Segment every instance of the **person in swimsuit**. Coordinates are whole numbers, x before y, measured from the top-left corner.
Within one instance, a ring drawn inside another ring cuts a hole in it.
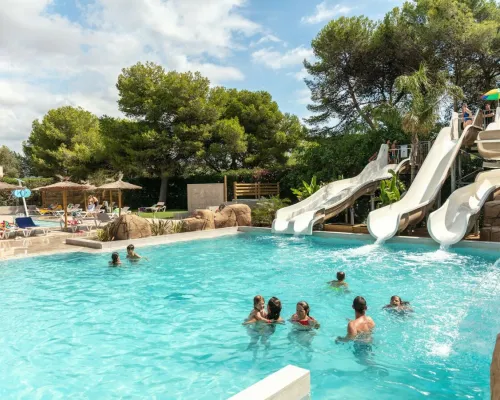
[[[142,258],[141,256],[136,253],[135,252],[135,248],[133,244],[131,244],[127,246],[127,259],[134,260],[138,260]]]
[[[468,108],[466,103],[465,102],[462,106],[463,123],[463,127],[465,130],[465,127],[472,124],[472,113]]]
[[[490,105],[489,103],[486,103],[484,112],[483,113],[485,123],[485,127],[489,126],[488,125],[494,121],[495,114],[493,110],[491,110]]]
[[[253,300],[254,307],[244,323],[243,324],[247,324],[254,323],[259,321],[269,323],[271,322],[268,318],[264,308],[265,304],[265,299],[260,295],[256,295]]]
[[[111,257],[112,259],[109,263],[110,266],[116,267],[120,265],[121,265],[121,261],[118,253],[117,252],[113,252]]]
[[[345,273],[340,271],[336,273],[337,280],[335,280],[328,282],[329,285],[334,288],[344,289],[344,290],[348,289],[348,285],[346,281],[345,283]]]
[[[309,315],[310,311],[310,308],[307,302],[303,301],[299,301],[296,306],[296,313],[290,318],[290,322],[291,322],[297,326],[310,328],[319,329],[320,325],[314,318]]]
[[[339,342],[345,342],[356,339],[360,335],[369,335],[375,326],[375,324],[371,317],[366,315],[367,305],[366,301],[362,296],[358,296],[354,299],[352,307],[355,312],[355,319],[349,321],[347,328],[347,335],[344,337],[338,337],[336,341]]]
[[[412,309],[409,302],[407,301],[402,301],[402,300],[399,296],[395,295],[393,296],[392,296],[390,300],[390,304],[387,305],[382,308],[395,311],[405,312],[412,311]]]

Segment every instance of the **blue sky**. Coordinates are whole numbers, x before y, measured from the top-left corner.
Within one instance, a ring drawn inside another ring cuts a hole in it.
[[[22,141],[29,136],[32,121],[43,116],[49,109],[65,105],[81,106],[97,114],[119,116],[116,104],[117,95],[115,85],[120,69],[140,61],[151,60],[162,64],[165,68],[182,71],[199,70],[215,84],[244,89],[269,91],[282,110],[303,117],[307,116],[308,91],[303,81],[302,59],[312,57],[311,41],[328,21],[343,15],[364,15],[377,20],[389,10],[401,4],[401,0],[361,0],[357,2],[318,0],[3,0],[0,12],[0,143],[20,151]]]

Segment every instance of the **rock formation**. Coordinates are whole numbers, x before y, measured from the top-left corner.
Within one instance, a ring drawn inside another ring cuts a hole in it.
[[[135,215],[122,215],[114,221],[110,222],[109,225],[110,233],[114,240],[125,240],[142,238],[151,236],[151,228],[149,222],[145,219]]]

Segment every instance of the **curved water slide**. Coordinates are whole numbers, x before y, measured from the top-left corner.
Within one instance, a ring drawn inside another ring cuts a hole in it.
[[[474,183],[463,187],[454,191],[443,205],[443,206],[429,215],[427,226],[429,233],[434,240],[439,243],[447,246],[455,244],[462,240],[469,231],[473,228],[476,218],[482,207],[489,197],[496,189],[500,188],[500,169],[483,172],[478,174]]]
[[[333,182],[325,186],[306,199],[296,204],[278,210],[276,217],[272,225],[273,233],[304,235],[311,235],[315,224],[335,216],[344,210],[352,206],[359,197],[372,193],[377,189],[381,180],[391,178],[390,169],[398,172],[408,164],[409,160],[405,160],[398,164],[387,164],[389,147],[385,143],[380,149],[376,160],[369,163],[360,174],[355,177]]]
[[[438,135],[429,153],[425,159],[415,179],[405,195],[400,201],[373,211],[369,214],[367,226],[370,234],[379,241],[385,241],[404,230],[410,225],[415,225],[424,219],[433,206],[438,195],[463,144],[473,142],[482,128],[482,113],[478,111],[472,125],[467,126],[460,137],[459,132],[459,121],[457,112],[453,114],[450,126],[443,128]]]

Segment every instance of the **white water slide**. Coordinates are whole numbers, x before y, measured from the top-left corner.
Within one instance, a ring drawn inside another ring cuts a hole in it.
[[[471,230],[482,207],[489,197],[491,193],[500,187],[500,169],[495,169],[478,174],[474,183],[463,187],[453,192],[443,206],[429,215],[428,222],[428,229],[429,233],[434,240],[442,245],[449,246],[457,243],[464,238],[467,233]],[[500,109],[496,109],[495,121],[489,124],[485,131],[479,133],[477,143],[479,152],[484,159],[489,160],[500,160]]]
[[[369,163],[360,174],[355,177],[333,182],[325,186],[308,198],[296,204],[278,210],[276,217],[272,225],[272,231],[276,233],[302,235],[311,235],[315,224],[339,214],[342,211],[353,205],[357,198],[375,191],[381,180],[391,178],[390,169],[398,171],[408,164],[408,160],[402,161],[399,165],[395,164],[388,165],[388,145],[384,144],[380,149],[376,160]]]
[[[404,230],[411,224],[415,225],[425,217],[432,207],[450,171],[452,165],[462,145],[467,142],[473,141],[482,127],[482,114],[478,112],[475,117],[472,125],[467,126],[460,137],[458,127],[459,121],[457,112],[453,114],[450,126],[443,128],[436,139],[429,153],[425,159],[415,179],[405,195],[400,201],[371,212],[368,218],[368,229],[371,235],[379,241],[384,241],[390,239],[399,232]]]
[[[427,226],[429,233],[434,240],[440,244],[448,246],[458,243],[473,227],[475,220],[474,216],[478,214],[492,192],[500,187],[500,169],[483,172],[478,174],[474,183],[463,187],[454,191],[442,207],[430,214]]]

